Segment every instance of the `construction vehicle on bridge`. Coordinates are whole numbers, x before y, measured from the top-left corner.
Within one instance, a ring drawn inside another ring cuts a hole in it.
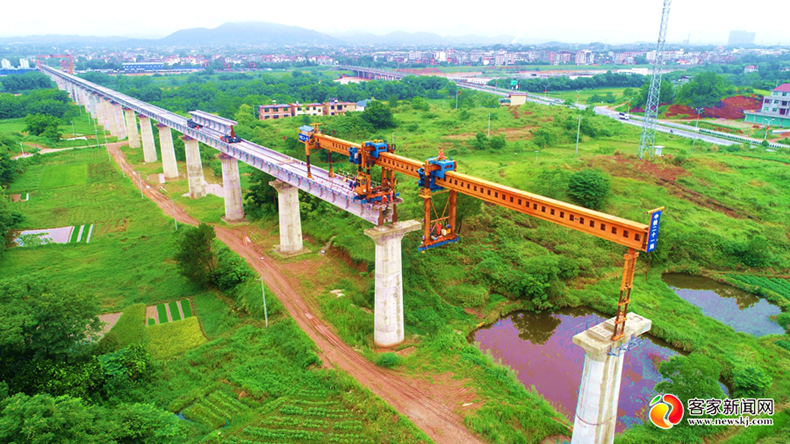
[[[355,199],[379,202],[375,200],[384,193],[395,196],[396,172],[416,179],[420,189],[419,195],[424,201],[423,237],[419,250],[423,251],[456,242],[459,238],[456,228],[457,193],[462,193],[481,200],[601,238],[627,247],[617,313],[612,340],[622,339],[633,280],[638,251],[652,252],[656,247],[660,218],[663,207],[647,212],[650,216],[650,225],[629,220],[520,190],[457,172],[456,162],[441,155],[427,159],[424,163],[395,154],[395,147],[383,141],[357,143],[322,134],[319,123],[299,127],[299,140],[305,144],[308,177],[311,177],[310,151],[325,149],[328,155],[330,177],[334,177],[332,153],[348,156],[350,162],[357,165]],[[441,214],[434,208],[433,197],[441,193],[449,193],[448,199]],[[371,169],[374,165],[381,168],[380,185],[371,187]],[[396,204],[403,200],[388,202],[394,212],[393,222],[397,221]]]

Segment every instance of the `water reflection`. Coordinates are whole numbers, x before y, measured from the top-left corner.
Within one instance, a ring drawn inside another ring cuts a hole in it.
[[[588,308],[575,308],[549,313],[516,312],[490,326],[474,332],[472,336],[482,350],[490,350],[494,357],[515,370],[519,379],[527,387],[533,386],[560,412],[572,419],[575,411],[584,358],[583,350],[572,343],[572,337],[605,319]],[[658,364],[678,353],[661,341],[647,337],[641,345],[625,355],[618,415],[617,431],[638,423],[642,423],[648,402],[655,394],[653,389],[656,383],[662,379],[656,369]]]
[[[780,313],[781,309],[765,300],[735,288],[707,278],[682,274],[666,274],[661,278],[679,297],[700,308],[703,314],[731,326],[737,331],[743,332],[759,336],[770,334],[782,334],[783,330],[779,325],[769,319],[769,317]]]

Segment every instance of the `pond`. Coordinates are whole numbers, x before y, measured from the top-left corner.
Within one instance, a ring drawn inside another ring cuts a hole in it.
[[[725,284],[719,283],[709,278],[679,274],[664,274],[662,279],[679,297],[700,308],[703,314],[733,327],[736,331],[748,333],[757,336],[762,336],[770,334],[783,334],[784,330],[768,317],[780,314],[782,309],[766,300]]]
[[[481,350],[490,350],[494,357],[517,372],[518,379],[527,387],[534,386],[548,402],[572,421],[575,412],[584,359],[584,350],[571,342],[573,336],[605,320],[605,318],[588,308],[573,308],[550,313],[515,312],[489,326],[473,332],[470,336],[478,345]],[[625,354],[618,413],[617,432],[644,421],[647,404],[656,393],[653,386],[662,379],[657,369],[659,363],[679,353],[663,341],[645,335],[640,345]]]

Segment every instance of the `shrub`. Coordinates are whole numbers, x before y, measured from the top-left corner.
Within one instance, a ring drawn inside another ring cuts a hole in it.
[[[607,176],[600,172],[593,170],[583,170],[571,175],[568,188],[568,195],[580,204],[585,207],[597,210],[603,206],[603,203],[609,192],[609,180]]]
[[[400,358],[397,354],[390,352],[377,356],[375,360],[375,364],[379,366],[389,368],[393,368],[397,366],[400,362]]]
[[[749,366],[744,366],[746,365],[733,368],[733,387],[734,391],[733,395],[737,397],[754,398],[761,397],[765,395],[772,382],[771,377],[765,373],[763,369],[759,367]]]

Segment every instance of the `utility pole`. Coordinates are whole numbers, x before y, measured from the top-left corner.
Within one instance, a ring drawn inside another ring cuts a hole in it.
[[[767,126],[766,127],[763,142],[765,142],[767,138],[767,135],[769,131],[770,127],[774,120],[774,118],[772,118],[769,122]]]
[[[175,201],[171,199],[171,202],[173,210],[173,214],[175,231],[177,231],[178,227],[177,218],[176,207],[174,202]]]
[[[580,125],[582,117],[580,114],[578,117],[577,137],[576,140],[576,155],[578,155],[578,151],[580,134]]]
[[[491,120],[491,113],[489,113],[488,116],[488,138],[490,138]]]
[[[261,283],[262,295],[264,311],[266,328],[268,328],[268,317],[266,299],[265,295],[265,291],[264,280],[262,275],[260,279]]]
[[[460,93],[460,91],[458,88],[456,91],[456,105],[455,109],[458,109],[458,97]]]
[[[138,174],[140,184],[141,198],[144,198],[143,187],[143,183],[141,173],[138,171],[135,172]]]
[[[703,107],[695,108],[698,114],[698,116],[695,127],[697,135],[696,136],[693,140],[692,147],[691,152],[692,150],[693,153],[696,142],[699,137],[699,131],[698,126],[701,114],[701,111],[705,109]]]

